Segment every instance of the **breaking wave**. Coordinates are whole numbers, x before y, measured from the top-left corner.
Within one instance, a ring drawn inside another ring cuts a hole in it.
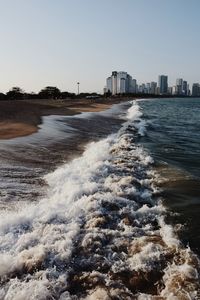
[[[135,100],[127,112],[127,120],[117,134],[110,135],[105,139],[88,145],[82,156],[64,165],[44,178],[49,186],[48,195],[38,203],[30,205],[16,213],[2,213],[0,221],[0,274],[1,282],[0,299],[11,300],[34,300],[55,299],[66,300],[85,299],[89,300],[102,299],[137,299],[141,300],[182,299],[199,299],[199,260],[189,247],[185,248],[177,237],[175,228],[165,222],[166,210],[159,198],[159,192],[156,186],[157,176],[152,167],[153,160],[145,150],[136,143],[139,136],[145,134],[146,128],[139,105]]]

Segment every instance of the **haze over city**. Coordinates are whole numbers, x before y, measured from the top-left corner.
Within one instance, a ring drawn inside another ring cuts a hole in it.
[[[165,1],[155,0],[150,1],[142,0],[108,0],[95,1],[91,0],[62,0],[58,2],[53,0],[17,1],[7,0],[9,1],[0,1],[1,21],[0,29],[1,37],[1,61],[0,92],[6,92],[15,85],[29,92],[37,92],[45,86],[51,85],[56,86],[62,90],[77,92],[77,81],[80,81],[80,92],[102,92],[106,77],[114,70],[125,70],[140,82],[157,81],[159,74],[168,74],[169,84],[173,85],[177,78],[184,78],[191,84],[200,81],[199,73],[200,65],[199,55],[200,43],[197,33],[200,27],[199,13],[200,1],[172,0]]]

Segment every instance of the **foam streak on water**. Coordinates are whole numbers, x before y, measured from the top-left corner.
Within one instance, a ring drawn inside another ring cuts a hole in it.
[[[89,144],[82,156],[63,166],[45,177],[49,187],[48,195],[38,203],[27,207],[17,213],[2,213],[0,221],[0,274],[1,282],[0,299],[10,300],[53,299],[160,299],[198,299],[199,263],[197,258],[190,250],[183,247],[176,235],[175,229],[165,223],[166,211],[159,198],[156,186],[157,175],[152,170],[152,159],[144,149],[135,143],[139,135],[145,135],[145,125],[138,103],[134,101],[127,114],[127,121],[118,133],[98,142]]]

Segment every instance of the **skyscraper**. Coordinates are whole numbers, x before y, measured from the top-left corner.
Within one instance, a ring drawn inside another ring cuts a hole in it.
[[[136,81],[133,81],[131,76],[126,72],[120,71],[122,72],[113,71],[111,76],[106,79],[106,89],[107,91],[111,91],[112,95],[128,93],[130,93],[136,90]],[[133,84],[135,84],[134,88],[133,85]]]
[[[131,75],[127,74],[126,83],[126,92],[129,93],[133,93],[133,80]]]
[[[146,93],[150,94],[151,92],[151,83],[146,83]]]
[[[120,71],[122,72],[117,72],[117,94],[122,94],[127,92],[128,81],[127,72],[126,72]]]
[[[131,88],[131,93],[137,93],[137,83],[136,79],[132,79]]]
[[[188,96],[189,94],[189,86],[187,82],[188,81],[183,81],[183,95]]]
[[[156,94],[157,83],[155,82],[151,82],[150,93],[152,94]]]
[[[176,94],[178,95],[182,95],[183,93],[183,79],[182,78],[178,78],[176,81]]]
[[[160,94],[167,94],[168,92],[168,76],[164,75],[159,75],[158,80],[158,85]]]
[[[112,92],[112,77],[108,77],[106,80],[106,84],[107,92]]]
[[[192,87],[192,96],[197,97],[195,96],[200,96],[200,84],[198,83],[194,83]]]
[[[112,94],[115,95],[117,94],[117,71],[113,71],[112,74],[111,79],[112,77]]]

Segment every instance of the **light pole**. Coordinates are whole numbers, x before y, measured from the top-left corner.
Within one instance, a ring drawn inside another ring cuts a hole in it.
[[[80,82],[77,82],[78,94],[79,96],[79,88]]]

